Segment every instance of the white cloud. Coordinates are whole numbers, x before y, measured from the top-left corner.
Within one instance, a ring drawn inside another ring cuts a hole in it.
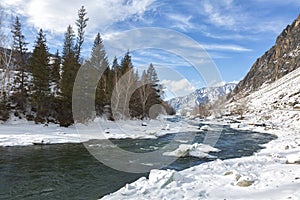
[[[212,50],[217,51],[215,50],[223,51],[227,51],[244,52],[248,52],[253,50],[251,49],[249,49],[238,45],[224,44],[225,45],[219,44],[204,44],[202,45],[204,49],[208,50]]]
[[[114,23],[125,19],[132,16],[142,16],[145,11],[147,11],[154,0],[134,0],[130,1],[118,0],[91,0],[87,1],[75,0],[71,1],[49,0],[2,0],[3,7],[7,10],[11,10],[26,17],[29,23],[35,27],[60,33],[64,32],[69,24],[73,24],[77,17],[77,12],[83,4],[87,10],[90,19],[89,23],[88,30],[92,30],[99,29],[96,31],[102,31],[106,28]]]
[[[195,28],[195,25],[189,21],[193,18],[192,17],[191,15],[187,16],[186,16],[179,14],[168,14],[167,17],[172,21],[173,25],[172,27],[177,28],[184,31],[188,31],[187,30]]]
[[[186,79],[181,79],[179,80],[163,80],[162,79],[161,84],[163,84],[169,92],[173,93],[174,96],[183,96],[188,94],[194,91],[195,91],[196,88],[189,83]]]
[[[256,34],[264,34],[268,32],[279,34],[283,28],[285,28],[286,24],[290,23],[286,18],[284,14],[282,15],[270,15],[270,11],[262,8],[266,7],[261,4],[269,5],[270,10],[275,9],[271,6],[277,5],[274,7],[287,6],[300,6],[300,1],[290,0],[283,1],[281,0],[274,0],[270,6],[270,0],[255,0],[248,3],[252,5],[247,8],[246,4],[237,3],[237,1],[229,0],[203,0],[201,4],[202,8],[202,16],[206,18],[206,22],[216,27],[233,31],[238,33],[246,31],[244,37],[241,37],[239,34],[234,36],[233,39],[242,39],[246,37],[247,40],[253,40]],[[222,39],[226,39],[229,37],[227,35],[214,37],[213,33],[209,33],[207,36],[212,36],[212,38]],[[255,5],[257,5],[257,9],[251,8]]]
[[[218,1],[218,3],[211,1],[206,1],[203,3],[203,7],[204,11],[208,18],[210,22],[217,26],[219,26],[232,27],[236,25],[236,16],[235,16],[230,12],[229,11],[231,10],[233,1],[229,0],[220,0],[222,1]]]

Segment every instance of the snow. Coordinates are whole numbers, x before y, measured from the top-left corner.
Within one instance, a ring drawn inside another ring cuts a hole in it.
[[[104,200],[125,199],[182,199],[186,200],[195,199],[300,199],[300,193],[299,189],[300,183],[300,166],[296,164],[289,164],[299,162],[300,157],[300,144],[296,144],[297,132],[290,132],[275,130],[276,134],[279,138],[265,145],[266,148],[252,156],[227,160],[217,160],[199,165],[185,170],[177,172],[173,170],[152,170],[148,179],[144,177],[122,188],[118,191],[103,198]],[[261,129],[250,126],[247,128],[257,131]]]
[[[190,111],[191,111],[196,107],[201,104],[209,102],[213,102],[217,100],[219,97],[227,94],[231,92],[236,87],[236,83],[228,83],[226,84],[222,83],[221,85],[212,87],[198,89],[196,90],[192,93],[188,95],[171,99],[168,102],[177,112],[185,115],[188,116],[190,115],[184,113],[188,112],[190,113]]]
[[[194,143],[194,144],[191,145],[187,144],[183,144],[179,145],[179,148],[174,151],[170,152],[166,152],[162,154],[166,156],[183,157],[190,156],[202,158],[210,158],[214,157],[208,154],[210,152],[216,152],[220,151],[220,150],[210,146],[210,145]]]
[[[33,143],[44,143],[48,144],[65,143],[79,143],[94,139],[110,139],[135,138],[133,139],[143,138],[154,139],[160,136],[171,133],[177,133],[183,131],[198,131],[198,126],[191,125],[184,121],[178,123],[167,121],[164,119],[150,120],[144,121],[138,120],[116,121],[118,122],[109,121],[99,118],[97,118],[94,122],[87,125],[79,124],[71,126],[67,128],[61,127],[56,124],[38,124],[14,118],[7,122],[0,124],[0,146],[16,146],[33,145]]]
[[[243,103],[246,107],[243,116],[246,118],[239,123],[235,123],[237,116],[225,119],[218,123],[224,124],[229,121],[232,128],[275,134],[278,138],[264,145],[265,149],[251,156],[226,160],[217,160],[209,162],[181,171],[153,169],[148,178],[143,177],[132,183],[128,184],[114,193],[103,197],[104,200],[112,199],[131,199],[135,200],[166,199],[182,200],[201,199],[300,199],[300,137],[299,133],[300,127],[300,114],[298,110],[294,110],[293,106],[300,102],[300,68],[271,84],[266,84],[258,91],[253,93],[246,98],[241,99],[236,103]],[[31,145],[35,141],[43,141],[52,143],[67,142],[78,142],[94,138],[100,131],[105,138],[155,138],[164,134],[185,131],[196,131],[199,126],[193,126],[185,121],[173,123],[160,120],[138,121],[140,120],[112,122],[98,119],[94,123],[77,127],[63,128],[50,123],[47,127],[24,121],[10,121],[0,125],[0,146],[25,145]],[[186,145],[182,144],[177,150],[168,153],[177,157],[179,152],[194,152],[197,156],[217,149],[201,144]],[[78,134],[78,129],[89,130],[84,134]],[[227,110],[233,109],[235,102],[227,106]],[[257,126],[263,124],[266,126]]]
[[[268,143],[263,145],[265,148],[251,156],[226,160],[217,160],[199,165],[179,172],[172,170],[152,170],[148,179],[143,177],[136,181],[127,185],[114,193],[103,197],[103,200],[109,200],[130,199],[134,200],[167,199],[182,200],[199,199],[271,199],[300,199],[300,137],[299,133],[300,127],[300,112],[293,109],[293,104],[300,101],[300,68],[273,83],[264,85],[260,90],[227,106],[227,112],[234,108],[235,104],[243,103],[246,107],[243,115],[245,119],[236,123],[238,117],[223,119],[222,123],[228,122],[232,128],[275,134],[278,138]],[[190,146],[183,146],[171,154],[175,155],[180,151],[194,148]]]

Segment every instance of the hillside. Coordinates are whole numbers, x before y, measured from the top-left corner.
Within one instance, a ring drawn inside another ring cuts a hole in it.
[[[249,96],[242,98],[227,105],[226,108],[228,112],[234,112],[235,109],[241,105],[243,105],[241,109],[242,115],[246,118],[252,121],[253,124],[263,124],[273,126],[277,126],[296,127],[300,128],[300,68],[299,68],[272,83],[264,86],[257,91],[250,94]]]
[[[263,84],[271,83],[287,74],[292,71],[296,69],[300,66],[300,14],[297,19],[290,25],[287,26],[277,38],[275,45],[265,53],[262,57],[258,58],[250,70],[242,81],[238,85],[234,91],[234,94],[237,94],[243,96],[247,95],[254,91],[258,90]]]

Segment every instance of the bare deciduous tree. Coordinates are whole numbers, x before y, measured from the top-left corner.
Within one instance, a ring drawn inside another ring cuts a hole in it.
[[[9,82],[10,78],[10,69],[12,58],[12,52],[9,47],[10,42],[9,35],[5,33],[5,27],[4,22],[7,17],[4,12],[2,8],[0,6],[0,62],[1,66],[0,67],[2,72],[1,75],[1,89],[0,98],[5,98],[7,97],[5,93],[6,91],[10,91],[10,86]]]

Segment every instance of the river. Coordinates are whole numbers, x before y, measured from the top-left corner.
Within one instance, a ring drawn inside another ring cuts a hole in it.
[[[54,145],[39,145],[19,147],[0,147],[0,200],[11,199],[33,200],[48,199],[69,199],[76,200],[97,199],[105,195],[115,191],[122,187],[126,184],[134,181],[143,176],[147,176],[149,174],[138,174],[121,172],[110,168],[104,165],[93,157],[86,149],[83,144],[58,144]],[[225,159],[249,156],[261,149],[261,145],[277,138],[272,135],[247,131],[238,131],[225,126],[215,147],[222,151],[209,153],[217,158],[205,158],[187,157],[178,159],[166,168],[180,170],[216,159]],[[127,150],[137,152],[153,151],[153,148],[160,148],[172,140],[175,134],[171,134],[155,139],[127,139],[111,140],[120,147]],[[194,134],[194,142],[201,143],[208,132],[199,132],[197,133],[180,133],[183,134]]]

